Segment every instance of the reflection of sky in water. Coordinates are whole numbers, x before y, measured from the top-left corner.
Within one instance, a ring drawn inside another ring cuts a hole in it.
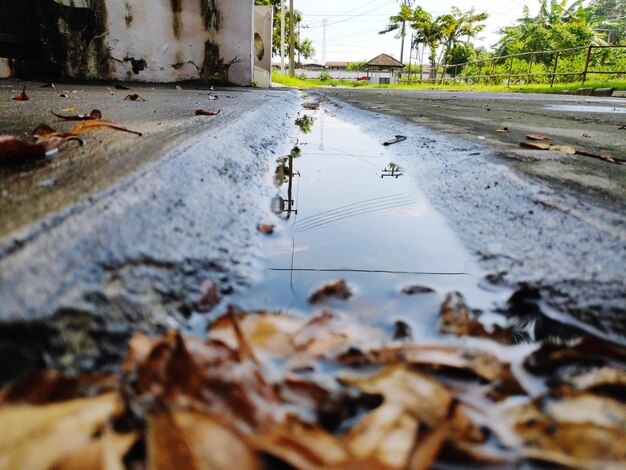
[[[613,113],[623,114],[626,113],[626,108],[622,107],[615,106],[596,106],[574,105],[547,105],[545,108],[549,110],[567,112],[579,112],[600,113],[604,113],[608,114]]]
[[[281,214],[285,227],[267,241],[268,267],[262,282],[231,300],[245,308],[311,311],[306,299],[311,293],[329,281],[345,278],[356,294],[349,302],[332,302],[327,308],[345,310],[380,322],[392,312],[399,315],[424,315],[420,329],[431,330],[443,295],[450,290],[461,290],[474,307],[485,308],[492,304],[495,297],[501,300],[502,294],[490,295],[477,287],[481,273],[442,218],[432,210],[410,176],[406,174],[382,177],[393,160],[379,142],[349,124],[330,116],[322,110],[311,113],[316,119],[310,134],[298,136],[301,156],[292,160],[294,176],[291,188],[294,212]],[[436,289],[440,295],[407,296],[398,294],[402,288],[411,285],[426,285]],[[279,189],[282,201],[289,201],[287,181]],[[410,152],[411,147],[409,142],[401,144]]]

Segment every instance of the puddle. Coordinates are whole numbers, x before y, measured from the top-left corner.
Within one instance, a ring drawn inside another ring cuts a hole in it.
[[[626,108],[610,106],[596,106],[574,105],[546,105],[544,109],[555,111],[589,113],[626,114]]]
[[[454,290],[462,292],[471,307],[487,311],[507,299],[511,292],[485,290],[478,286],[484,274],[439,214],[433,210],[409,174],[390,155],[382,144],[352,125],[330,115],[323,110],[302,112],[297,122],[302,131],[291,153],[278,161],[273,177],[276,193],[271,202],[272,211],[284,222],[284,226],[266,240],[267,267],[260,281],[248,291],[229,298],[228,302],[249,310],[271,309],[282,311],[313,313],[326,310],[347,312],[369,323],[388,326],[398,319],[408,320],[415,336],[426,336],[435,330],[440,304],[447,293]],[[324,284],[344,278],[354,294],[348,301],[332,300],[317,306],[311,306],[307,299]]]

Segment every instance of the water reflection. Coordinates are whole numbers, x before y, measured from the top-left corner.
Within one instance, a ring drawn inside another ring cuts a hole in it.
[[[295,124],[299,127],[302,133],[306,135],[310,133],[311,133],[313,126],[314,120],[311,116],[307,115],[302,115],[295,120]]]
[[[389,177],[398,178],[404,174],[404,170],[398,165],[392,162],[390,162],[387,166],[387,167],[382,170],[381,178]]]
[[[297,123],[303,131],[298,137],[298,143],[289,154],[277,161],[274,182],[278,191],[272,202],[272,211],[287,223],[266,245],[267,267],[262,280],[250,290],[229,300],[244,308],[307,312],[314,312],[321,308],[349,312],[364,322],[382,325],[402,320],[410,327],[416,337],[429,335],[435,330],[439,308],[445,294],[452,290],[461,290],[470,305],[478,309],[492,307],[495,300],[506,302],[507,295],[500,292],[486,293],[477,286],[483,274],[440,216],[432,211],[407,170],[392,160],[381,142],[321,109],[302,113]],[[330,300],[328,305],[312,306],[306,299],[326,283],[344,278],[355,294],[350,300]],[[433,294],[406,296],[401,290],[413,285],[427,285]]]
[[[301,156],[301,152],[300,148],[296,146],[291,151],[289,155],[277,160],[278,165],[275,171],[274,183],[279,189],[287,183],[287,200],[279,193],[271,200],[271,210],[277,215],[285,220],[289,220],[292,213],[297,215],[297,210],[294,209],[295,202],[293,198],[293,179],[295,175],[299,176],[299,173],[294,173],[293,165],[295,160]]]

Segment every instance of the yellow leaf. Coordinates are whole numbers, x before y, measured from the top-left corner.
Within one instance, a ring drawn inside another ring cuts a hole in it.
[[[103,427],[120,406],[119,396],[114,392],[94,398],[82,399],[45,406],[13,406],[0,408],[0,469],[8,469],[46,470],[62,458],[82,448],[92,442],[94,433]]]

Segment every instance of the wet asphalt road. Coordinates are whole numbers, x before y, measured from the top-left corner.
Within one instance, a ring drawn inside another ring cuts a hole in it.
[[[34,84],[27,88],[32,100],[20,104],[9,99],[22,88],[18,82],[1,82],[0,118],[1,132],[25,137],[42,121],[66,131],[72,123],[57,123],[51,114],[76,104],[76,114],[99,108],[105,117],[145,135],[141,137],[107,131],[86,135],[84,148],[72,146],[47,163],[0,170],[0,355],[12,358],[0,369],[0,382],[28,366],[45,365],[71,370],[104,368],[117,362],[133,329],[153,332],[182,325],[215,284],[223,295],[242,290],[258,276],[263,241],[254,228],[259,221],[273,220],[267,202],[271,197],[268,173],[277,157],[288,154],[295,134],[294,121],[302,101],[294,91],[216,90],[219,100],[209,100],[209,89],[134,86],[132,91],[106,90],[108,84],[61,86],[68,98]],[[626,167],[584,157],[518,149],[518,139],[527,132],[548,134],[566,143],[619,156],[622,115],[574,114],[572,120],[545,110],[546,97],[467,95],[466,102],[447,94],[335,89],[326,92],[342,100],[323,106],[382,141],[397,132],[409,136],[408,142],[393,147],[401,164],[413,165],[417,183],[489,273],[488,282],[523,291],[522,304],[532,312],[536,293],[557,311],[618,342],[625,338],[626,289],[624,271],[626,260],[625,195]],[[196,117],[195,109],[222,110],[218,117]],[[128,93],[139,93],[146,101],[124,101]],[[504,125],[512,131],[504,136],[494,131]],[[571,100],[557,97],[559,104]]]
[[[623,157],[626,131],[621,129],[626,119],[626,101],[617,99],[562,96],[367,89],[363,90],[330,88],[313,92],[318,96],[327,95],[334,114],[359,125],[382,142],[397,134],[407,135],[409,140],[392,146],[399,163],[413,168],[417,184],[427,195],[432,204],[444,215],[464,242],[479,258],[488,275],[489,283],[519,289],[518,299],[524,299],[518,311],[533,312],[542,304],[543,314],[567,323],[573,323],[624,344],[626,335],[626,166],[578,155],[523,149],[518,144],[528,133],[552,137],[553,142]],[[583,107],[591,107],[587,112],[561,111],[554,106]],[[495,132],[507,126],[511,133]],[[598,113],[598,108],[612,111]]]
[[[601,155],[609,155],[626,160],[626,99],[562,95],[434,91],[428,90],[359,89],[349,88],[325,88],[323,93],[363,110],[394,116],[486,146],[501,154],[521,172],[587,192],[597,192],[600,197],[622,202],[626,200],[626,170],[585,156],[524,149],[519,146],[531,133],[550,137],[555,144],[572,146],[579,150]],[[510,132],[497,132],[506,128]]]

